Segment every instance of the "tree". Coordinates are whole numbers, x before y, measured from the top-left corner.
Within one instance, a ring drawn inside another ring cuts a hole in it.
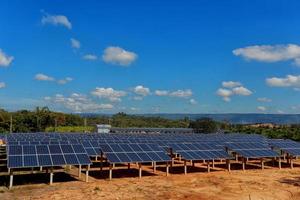
[[[195,129],[193,130],[197,133],[213,133],[217,132],[218,128],[218,123],[214,121],[210,118],[201,118],[191,122],[189,127]]]

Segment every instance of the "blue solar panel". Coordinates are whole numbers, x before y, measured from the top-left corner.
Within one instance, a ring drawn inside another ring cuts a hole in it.
[[[38,145],[36,146],[37,154],[50,154],[48,146],[42,145]]]
[[[26,155],[35,155],[37,153],[36,150],[35,146],[33,145],[29,145],[31,146],[23,146],[23,154]]]
[[[87,154],[86,153],[84,154],[76,154],[76,156],[79,162],[79,164],[83,165],[87,165],[91,164],[91,162]]]
[[[116,154],[118,157],[120,161],[125,163],[128,162],[133,162],[131,160],[126,153],[116,153]]]
[[[50,166],[75,165],[79,165],[92,164],[82,145],[72,145],[67,144],[59,145],[49,145],[26,145],[12,146],[8,145],[8,168],[22,168],[27,167]]]
[[[300,156],[300,148],[298,149],[282,149],[287,153],[288,153],[293,156]]]
[[[63,155],[61,154],[57,154],[55,155],[51,155],[52,162],[54,166],[59,166],[66,165],[66,163]]]
[[[62,154],[62,149],[61,151],[60,145],[49,145],[49,149],[51,154]]]
[[[269,149],[257,149],[255,150],[237,150],[236,152],[244,157],[249,158],[258,158],[271,157],[275,157],[279,156],[276,152]]]
[[[85,149],[86,151],[89,156],[97,156],[98,154],[95,150],[94,148],[87,148]]]
[[[23,167],[35,167],[39,166],[37,156],[35,155],[26,155],[25,154],[24,159]]]
[[[49,166],[53,166],[52,159],[51,161],[51,156],[49,155],[38,155],[38,161],[40,166],[45,166],[45,167]]]
[[[140,152],[144,150],[137,144],[131,144],[131,148],[136,152]]]
[[[139,162],[143,161],[138,155],[137,153],[131,152],[132,153],[127,153],[127,156],[130,158],[131,162]]]
[[[162,148],[155,144],[149,144],[143,143],[139,144],[101,144],[100,147],[103,153],[104,153],[110,163],[120,163],[141,162],[150,162],[157,161],[155,162],[164,161],[170,161],[170,157],[166,154]]]
[[[117,144],[110,144],[110,146],[112,150],[112,151],[116,153],[117,152],[124,152],[124,150]]]
[[[8,154],[11,155],[22,155],[22,146],[8,146]]]
[[[107,144],[101,144],[99,145],[102,152],[108,152],[106,153],[110,152],[113,152],[112,148]]]
[[[250,149],[269,149],[271,148],[267,145],[269,144],[263,143],[255,143],[251,142],[253,143],[229,143],[225,144],[225,146],[232,150],[239,150],[243,149],[241,150]]]
[[[67,164],[72,165],[76,165],[80,164],[75,154],[65,154],[64,156]]]
[[[223,159],[227,159],[231,158],[228,154],[223,148],[216,145],[212,143],[172,143],[167,145],[172,148],[173,152],[178,154],[182,156],[183,159],[188,160],[206,160]]]
[[[23,160],[22,156],[18,155],[20,156],[8,156],[8,168],[13,168],[22,167],[23,165]]]
[[[120,148],[121,147],[123,151],[128,152],[133,152],[134,151],[130,146],[129,144],[120,144]]]
[[[113,163],[122,163],[122,162],[116,154],[117,153],[107,153],[105,154],[108,160]]]
[[[74,144],[76,145],[72,145],[75,152],[76,153],[86,153],[86,152],[82,145],[80,144]]]
[[[68,153],[74,153],[74,151],[71,145],[61,145],[62,152],[65,154]]]
[[[269,140],[270,145],[275,148],[278,148],[286,153],[287,153],[293,156],[300,156],[300,143],[290,140]]]

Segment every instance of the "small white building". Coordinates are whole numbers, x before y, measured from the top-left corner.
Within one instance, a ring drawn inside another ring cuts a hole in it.
[[[97,132],[100,133],[108,133],[106,134],[110,133],[111,127],[111,125],[107,124],[100,124],[96,125],[97,127]]]

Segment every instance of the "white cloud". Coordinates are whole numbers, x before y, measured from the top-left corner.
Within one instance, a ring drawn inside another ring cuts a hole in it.
[[[67,78],[57,80],[56,82],[56,80],[55,78],[41,73],[35,75],[35,80],[42,81],[54,81],[58,84],[63,85],[69,82],[73,81],[73,78],[69,77],[65,77]]]
[[[248,89],[242,86],[238,87],[236,87],[232,89],[232,90],[234,94],[244,96],[248,96],[252,94],[252,92]]]
[[[0,89],[7,87],[5,86],[7,85],[3,82],[0,82]]]
[[[262,98],[257,98],[257,101],[262,102],[271,102],[272,100],[266,97],[260,97]]]
[[[155,92],[154,92],[156,96],[168,96],[169,95],[169,91],[165,90],[155,90]]]
[[[112,102],[120,102],[122,97],[126,96],[126,92],[122,91],[115,90],[112,88],[95,87],[97,88],[95,90],[91,92],[91,94],[97,97],[107,99]]]
[[[71,47],[75,49],[79,49],[81,46],[80,41],[73,38],[70,39],[71,45]]]
[[[4,51],[3,52],[1,48],[0,50],[0,68],[1,66],[6,67],[8,67],[14,59],[14,57],[12,56],[8,56]]]
[[[281,110],[277,110],[277,113],[280,114],[284,114],[285,112]]]
[[[180,89],[175,91],[161,90],[155,90],[154,94],[157,96],[167,96],[171,97],[186,98],[190,97],[194,94],[193,93],[191,89],[188,89],[184,90]]]
[[[246,59],[250,60],[254,60],[264,62],[276,62],[280,61],[293,60],[293,61],[296,65],[300,65],[300,46],[299,46],[295,44],[288,44],[286,45],[260,45],[250,46],[233,50],[234,55],[243,57]]]
[[[258,106],[257,109],[258,110],[263,112],[267,110],[267,108],[263,106]]]
[[[135,93],[142,96],[148,96],[150,93],[150,89],[141,85],[136,86],[133,90],[134,92]]]
[[[289,75],[285,76],[287,77],[281,78],[276,77],[268,78],[267,77],[266,82],[269,86],[274,87],[291,87],[300,88],[300,74],[299,76]]]
[[[294,90],[299,92],[300,90],[300,88],[294,88]]]
[[[91,54],[87,54],[82,57],[85,61],[86,60],[93,61],[98,59],[96,55]]]
[[[141,96],[136,96],[132,98],[135,99],[133,100],[139,101],[143,100],[143,97]]]
[[[130,106],[130,110],[133,111],[139,111],[140,109],[141,108],[131,107]]]
[[[123,66],[127,66],[134,62],[137,58],[137,54],[133,52],[127,51],[119,47],[109,46],[111,47],[107,47],[104,51],[104,53],[102,57],[105,63],[115,64]]]
[[[222,86],[226,88],[220,88],[219,88],[216,93],[218,96],[222,97],[224,101],[228,102],[231,101],[231,97],[235,95],[242,96],[248,96],[252,94],[252,91],[251,91],[245,87],[239,82],[228,81],[228,82],[223,81],[222,84]]]
[[[217,91],[217,95],[222,97],[224,101],[228,102],[231,101],[231,98],[230,98],[233,94],[234,93],[230,90],[222,88],[219,88]]]
[[[73,81],[73,78],[69,77],[66,77],[66,78],[58,80],[57,83],[63,85],[69,82]]]
[[[190,97],[194,94],[193,93],[191,89],[188,89],[184,90],[179,90],[171,92],[169,95],[173,97],[186,98]]]
[[[291,106],[290,109],[295,113],[299,113],[300,111],[300,105],[299,104],[297,105]]]
[[[54,78],[44,74],[40,73],[35,75],[35,79],[39,81],[54,81],[55,79]]]
[[[190,99],[189,102],[190,104],[195,105],[198,103],[195,99]]]
[[[44,100],[49,101],[57,105],[58,104],[63,106],[69,110],[73,111],[74,112],[95,112],[100,111],[106,109],[112,109],[113,107],[113,105],[109,104],[99,104],[94,102],[85,95],[76,93],[74,93],[69,96],[70,97],[65,97],[64,95],[58,94],[53,97],[45,97]]]
[[[47,24],[51,24],[56,26],[60,25],[65,27],[69,29],[73,28],[71,23],[67,17],[63,15],[53,15],[45,14],[42,18],[41,22],[42,22],[43,25]]]
[[[229,81],[223,81],[222,84],[223,87],[228,88],[232,88],[237,87],[243,85],[239,82]]]

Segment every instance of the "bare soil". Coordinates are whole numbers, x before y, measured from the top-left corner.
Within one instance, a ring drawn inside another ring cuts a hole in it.
[[[70,199],[74,200],[95,199],[117,199],[121,200],[138,199],[171,199],[218,200],[254,200],[258,199],[273,200],[300,199],[300,165],[290,170],[288,166],[284,166],[281,170],[275,167],[267,166],[263,171],[257,166],[250,166],[246,171],[242,171],[239,165],[236,164],[231,172],[226,171],[221,165],[207,174],[205,166],[189,167],[187,175],[184,175],[182,165],[169,170],[171,174],[167,177],[163,167],[157,169],[156,173],[152,173],[152,169],[148,166],[143,168],[143,176],[140,180],[138,177],[138,171],[135,165],[129,170],[125,168],[113,171],[113,180],[109,181],[107,169],[100,173],[99,169],[90,172],[89,182],[85,183],[85,173],[78,181],[77,168],[73,168],[67,173],[58,173],[54,175],[54,183],[51,187],[48,183],[49,179],[49,174],[14,176],[14,187],[10,190],[3,186],[0,186],[0,200],[23,199]]]

